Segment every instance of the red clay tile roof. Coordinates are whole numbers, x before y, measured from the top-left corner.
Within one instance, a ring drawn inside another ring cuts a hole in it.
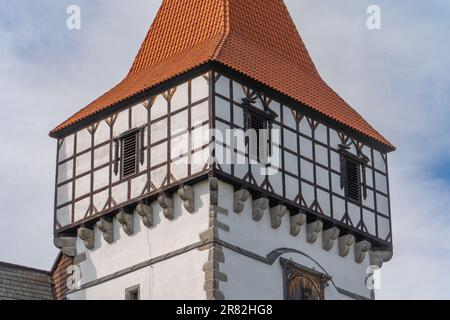
[[[210,61],[216,61],[281,93],[308,106],[314,110],[351,128],[383,144],[393,150],[394,146],[372,127],[352,108],[322,80],[282,0],[164,0],[162,5],[126,78],[115,87],[54,129],[51,136],[63,129],[148,89]]]

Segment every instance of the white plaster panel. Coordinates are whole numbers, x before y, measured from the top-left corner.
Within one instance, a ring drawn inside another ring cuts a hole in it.
[[[329,166],[328,161],[328,150],[324,147],[320,145],[316,144],[315,145],[315,159],[316,161],[324,166],[328,167]]]
[[[340,156],[337,152],[331,151],[330,155],[331,167],[334,170],[338,172],[340,172],[341,171],[340,166]]]
[[[158,188],[162,187],[165,179],[167,175],[167,168],[166,166],[162,166],[161,168],[155,169],[151,171],[151,182],[156,186],[154,187]]]
[[[314,188],[312,185],[302,182],[301,185],[302,195],[306,203],[307,207],[310,207],[314,201],[315,199]]]
[[[205,149],[200,151],[193,154],[192,158],[191,169],[191,173],[194,174],[202,171],[205,167],[209,160],[210,154],[210,150],[211,149],[207,148]]]
[[[58,183],[60,183],[72,178],[73,176],[73,160],[69,160],[63,164],[59,165],[58,170]]]
[[[77,153],[79,153],[86,150],[91,147],[92,147],[92,136],[88,130],[86,129],[77,132],[77,145],[76,149]]]
[[[167,127],[168,123],[167,119],[163,119],[151,125],[151,143],[153,144],[167,138]]]
[[[126,202],[128,199],[128,182],[124,182],[112,188],[112,196],[118,205],[119,204]]]
[[[200,76],[192,80],[191,85],[191,99],[192,103],[194,103],[209,96],[209,88],[208,81],[203,77],[205,76]]]
[[[375,213],[367,210],[363,210],[363,217],[364,223],[369,233],[376,236],[376,230]]]
[[[284,146],[290,150],[294,152],[297,152],[298,146],[297,135],[293,132],[289,130],[285,129],[284,130]]]
[[[238,83],[233,81],[233,100],[238,103],[242,103],[242,99],[246,98],[246,96],[244,91],[244,87],[242,85]]]
[[[285,170],[297,176],[299,175],[298,162],[298,158],[294,155],[290,153],[286,152],[285,153],[284,159],[285,163]]]
[[[354,204],[349,202],[348,205],[348,213],[352,222],[355,228],[361,219],[361,211],[359,206],[354,205]]]
[[[147,124],[148,122],[148,111],[146,107],[141,103],[132,108],[132,128],[135,128],[143,126]]]
[[[97,169],[94,173],[94,191],[102,188],[107,186],[109,183],[109,167],[105,167],[105,168],[98,170]]]
[[[313,150],[312,141],[303,137],[301,137],[300,140],[300,153],[301,155],[310,159],[313,159]]]
[[[346,212],[345,205],[345,201],[339,197],[333,196],[333,215],[334,219],[340,221],[345,214]]]
[[[127,109],[123,111],[119,113],[118,113],[116,121],[114,122],[113,129],[113,137],[117,138],[119,136],[130,129],[129,126],[129,110]]]
[[[191,108],[191,120],[192,126],[196,126],[197,125],[205,122],[209,120],[209,105],[208,101],[206,101]]]
[[[155,100],[151,108],[151,120],[156,120],[164,116],[168,113],[168,103],[166,99],[161,95],[158,95]]]
[[[385,215],[389,215],[389,205],[388,198],[382,195],[377,193],[376,197],[377,205],[377,211]]]
[[[238,106],[234,105],[233,106],[233,114],[234,124],[239,127],[242,128],[244,128],[244,112],[242,108]]]
[[[101,121],[98,125],[94,135],[94,145],[98,145],[109,140],[110,138],[111,133],[110,126],[105,122],[107,121]]]
[[[215,102],[215,113],[216,117],[218,117],[224,120],[229,121],[231,120],[231,116],[230,103],[227,101],[226,101],[219,97],[216,97]]]
[[[203,126],[193,130],[191,135],[192,137],[192,146],[193,150],[200,148],[209,143],[210,139],[209,135],[210,135],[209,129],[209,125],[207,124]]]
[[[345,191],[341,186],[340,176],[336,174],[332,173],[332,191],[337,194],[343,196],[344,196],[345,192]]]
[[[263,167],[260,163],[256,163],[251,165],[251,170],[258,186],[261,186],[264,181],[265,177],[265,173],[264,175],[265,170],[264,165]]]
[[[325,125],[321,124],[319,124],[315,131],[314,136],[315,134],[315,139],[320,142],[327,145],[328,143],[328,137],[327,128]]]
[[[283,119],[284,125],[290,128],[295,130],[297,129],[297,125],[295,117],[295,115],[292,109],[287,107],[288,106],[283,106]]]
[[[388,192],[387,181],[387,177],[377,172],[375,172],[375,178],[376,186],[377,190],[383,192],[381,193],[387,194]]]
[[[300,122],[300,132],[305,135],[309,137],[312,137],[312,130],[310,125],[307,119],[307,117],[303,117],[301,121]]]
[[[378,217],[378,228],[379,238],[384,239],[386,239],[388,236],[390,232],[390,225],[389,220],[383,217],[379,216]]]
[[[316,174],[317,184],[322,187],[326,189],[330,189],[329,178],[329,174],[328,170],[326,170],[320,167],[316,166]]]
[[[330,204],[330,194],[319,189],[317,191],[317,200],[322,210],[325,215],[329,216],[331,215]]]
[[[57,188],[57,206],[59,206],[68,202],[72,200],[72,182],[67,183]]]
[[[75,213],[74,217],[75,221],[79,221],[85,218],[86,215],[90,205],[90,199],[89,197],[75,203]]]
[[[62,227],[64,227],[72,223],[72,205],[69,205],[67,206],[57,210],[56,217],[57,220],[61,226]]]
[[[374,209],[374,192],[371,190],[367,190],[367,196],[363,201],[364,206],[366,206],[372,209]]]
[[[227,98],[231,97],[230,96],[230,79],[224,76],[220,76],[220,77],[216,83],[215,86],[215,91],[219,94]]]
[[[188,100],[189,96],[188,89],[188,85],[189,84],[185,83],[178,86],[171,100],[171,112],[181,109],[188,106]]]
[[[274,101],[273,100],[269,106],[272,111],[275,112],[276,116],[277,116],[276,119],[277,121],[281,121],[281,113],[280,109],[281,107],[280,103]]]
[[[86,175],[84,176],[76,179],[75,182],[75,198],[78,198],[89,193],[90,193],[90,181],[91,177],[90,175]]]
[[[340,139],[338,134],[335,130],[330,128],[330,146],[335,149],[339,149],[339,145],[342,143],[341,139]]]
[[[167,143],[165,142],[154,146],[151,150],[151,166],[153,167],[162,163],[167,162]]]
[[[179,133],[184,132],[188,129],[188,113],[186,110],[179,113],[171,116],[171,135],[174,135]]]
[[[277,170],[273,175],[273,173],[269,175],[269,181],[271,185],[274,190],[274,192],[281,195],[283,192],[283,187],[282,174],[281,172]],[[277,169],[274,169],[272,170],[276,170]]]
[[[384,173],[386,173],[386,164],[380,152],[376,150],[374,150],[374,160],[375,168],[383,172]]]
[[[147,180],[148,178],[146,174],[144,174],[134,178],[131,182],[131,199],[137,198],[137,197],[141,196],[147,183]]]
[[[301,160],[301,177],[306,180],[310,181],[312,184],[314,181],[314,167],[312,163],[306,160],[302,159]]]
[[[366,182],[367,186],[374,188],[372,187],[374,187],[373,182],[373,170],[369,168],[366,168]]]
[[[367,147],[368,146],[363,146],[362,151],[362,152],[369,160],[368,165],[372,165],[372,159],[371,148]]]
[[[58,160],[61,161],[62,161],[73,156],[74,148],[74,135],[72,134],[63,139],[62,145],[60,146]]]
[[[298,180],[286,175],[285,177],[286,185],[286,196],[289,200],[294,201],[297,196],[298,196],[299,192],[299,184]]]
[[[91,152],[87,152],[76,158],[76,174],[77,176],[81,174],[85,173],[91,170]]]
[[[101,192],[93,195],[93,204],[98,211],[102,211],[104,208],[108,200],[109,196],[109,190],[106,190]]]
[[[171,153],[171,159],[176,159],[187,154],[189,150],[189,135],[190,134],[186,133],[182,135],[175,138],[172,138],[171,143],[170,151]]]
[[[94,151],[94,168],[104,165],[110,162],[110,145],[108,144],[104,146],[96,149]]]
[[[171,163],[171,172],[175,179],[180,180],[186,178],[188,175],[188,157],[185,157]]]

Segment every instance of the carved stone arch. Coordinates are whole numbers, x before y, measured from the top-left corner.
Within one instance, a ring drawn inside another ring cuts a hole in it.
[[[279,260],[283,270],[284,288],[284,296],[285,300],[324,300],[325,296],[324,292],[331,278],[327,275],[298,264],[293,261],[282,258]]]

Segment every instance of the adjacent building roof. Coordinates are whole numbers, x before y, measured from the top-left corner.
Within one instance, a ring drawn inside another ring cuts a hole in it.
[[[208,62],[217,62],[309,107],[314,110],[380,143],[393,150],[394,146],[370,125],[351,107],[322,80],[282,0],[237,1],[233,0],[164,0],[162,5],[128,74],[119,84],[55,128],[50,134],[54,137],[59,131],[129,98]]]
[[[17,265],[0,262],[0,300],[52,300],[54,299],[52,291],[52,277],[49,272],[40,270]]]

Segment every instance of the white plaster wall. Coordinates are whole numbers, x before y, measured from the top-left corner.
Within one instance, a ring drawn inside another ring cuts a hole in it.
[[[195,249],[188,252],[134,272],[90,288],[75,292],[67,297],[71,300],[124,300],[126,289],[139,285],[140,287],[140,300],[201,300],[206,298],[206,294],[203,288],[204,282],[204,273],[202,269],[203,264],[208,260],[208,251],[199,251]]]
[[[296,253],[283,254],[282,258],[291,259],[301,265],[324,273],[324,269],[332,277],[336,286],[346,290],[370,298],[370,292],[365,285],[366,270],[369,265],[368,256],[361,265],[354,262],[354,248],[352,247],[347,257],[343,258],[339,256],[338,251],[337,240],[329,253],[322,249],[322,233],[313,245],[306,242],[306,226],[302,227],[301,233],[297,237],[293,237],[290,233],[290,225],[289,216],[285,215],[282,220],[282,225],[277,229],[272,229],[268,208],[261,220],[257,222],[252,219],[251,197],[246,203],[243,212],[239,214],[233,212],[233,187],[220,181],[219,188],[219,206],[229,209],[229,215],[219,215],[218,221],[227,224],[230,228],[230,233],[219,229],[219,238],[229,243],[264,257],[274,250],[281,248],[297,249],[313,259],[310,259]],[[281,267],[278,260],[271,266],[229,250],[224,249],[225,257],[225,263],[220,265],[221,271],[228,275],[228,282],[220,282],[220,289],[227,299],[283,299],[283,276]],[[327,299],[347,299],[348,297],[341,295],[331,283],[325,293]]]
[[[95,226],[95,248],[91,251],[87,250],[81,240],[77,238],[77,254],[86,253],[87,260],[80,264],[82,276],[81,285],[130,267],[148,260],[155,258],[196,243],[200,241],[199,234],[209,228],[209,183],[205,181],[194,186],[195,198],[195,211],[192,215],[186,211],[178,195],[174,193],[175,218],[171,221],[165,218],[161,208],[157,202],[152,203],[154,215],[154,225],[151,229],[144,226],[140,217],[134,213],[134,234],[130,236],[126,235],[118,222],[114,218],[114,243],[109,244],[104,240],[100,231]],[[174,298],[193,299],[205,298],[205,291],[201,297],[199,287],[203,290],[204,274],[202,267],[208,258],[207,253],[202,255],[197,249],[153,266],[153,287],[154,295],[152,299],[170,299]],[[142,279],[144,285],[147,278],[139,274],[149,274],[150,270],[145,271],[137,271],[132,274],[96,287],[89,288],[80,293],[76,293],[70,298],[79,299],[87,298],[92,299],[123,299],[124,289],[136,285],[137,279]]]

